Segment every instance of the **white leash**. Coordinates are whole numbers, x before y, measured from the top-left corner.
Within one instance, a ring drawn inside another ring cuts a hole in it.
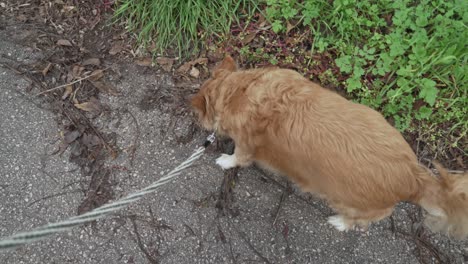
[[[66,231],[82,224],[96,220],[106,216],[129,205],[129,204],[137,201],[147,194],[153,193],[158,187],[171,181],[176,177],[181,174],[182,171],[190,167],[194,162],[200,158],[208,146],[215,141],[215,132],[214,132],[208,136],[203,146],[198,148],[191,156],[170,172],[165,176],[154,182],[147,187],[118,200],[94,209],[86,213],[72,217],[66,220],[45,225],[27,232],[22,232],[0,240],[0,251],[12,249],[25,244],[41,240],[53,234]]]

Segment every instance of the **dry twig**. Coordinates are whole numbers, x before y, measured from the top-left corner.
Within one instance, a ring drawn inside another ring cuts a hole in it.
[[[89,75],[78,79],[69,83],[61,85],[58,86],[38,93],[35,95],[37,96],[53,91],[69,86],[87,79],[94,76],[103,73],[101,72],[96,72]],[[104,71],[108,69],[108,67],[102,70],[103,71]]]

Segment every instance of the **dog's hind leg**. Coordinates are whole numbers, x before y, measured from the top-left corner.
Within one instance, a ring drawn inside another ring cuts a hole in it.
[[[338,230],[341,231],[345,231],[357,228],[357,229],[362,230],[367,230],[370,223],[379,221],[391,215],[393,211],[393,207],[382,209],[374,209],[368,208],[365,210],[361,210],[353,208],[347,208],[341,207],[339,209],[335,208],[340,214],[332,216],[328,218],[328,222]]]

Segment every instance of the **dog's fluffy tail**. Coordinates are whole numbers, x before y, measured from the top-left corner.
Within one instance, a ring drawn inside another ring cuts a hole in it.
[[[426,171],[424,179],[423,190],[418,202],[428,213],[424,223],[435,232],[443,232],[457,239],[465,239],[468,235],[468,173],[453,174],[449,172],[438,163],[434,162],[435,166],[441,176],[437,178]]]

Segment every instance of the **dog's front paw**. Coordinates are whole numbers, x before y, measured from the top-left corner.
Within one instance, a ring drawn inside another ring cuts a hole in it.
[[[216,158],[216,164],[217,164],[222,168],[224,169],[228,169],[233,168],[237,166],[236,162],[236,158],[235,155],[222,154],[217,160]]]
[[[339,215],[335,215],[328,218],[328,223],[335,227],[337,230],[341,231],[345,231],[349,229],[350,227],[346,222],[343,216]]]

